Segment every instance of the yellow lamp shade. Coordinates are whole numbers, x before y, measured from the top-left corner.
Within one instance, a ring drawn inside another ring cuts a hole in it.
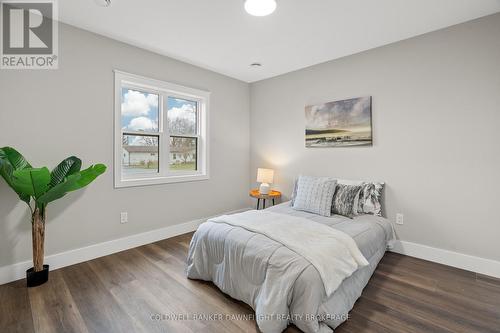
[[[273,183],[274,172],[275,171],[271,169],[259,168],[258,167],[257,176],[257,182],[264,183]]]

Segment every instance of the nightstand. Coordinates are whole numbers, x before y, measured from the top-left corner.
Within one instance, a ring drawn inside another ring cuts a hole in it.
[[[270,191],[269,194],[261,194],[258,189],[252,189],[249,193],[250,197],[257,198],[257,210],[259,209],[261,198],[263,201],[262,209],[266,208],[265,207],[266,201],[268,199],[272,200],[272,204],[275,205],[275,199],[279,199],[281,196],[281,192],[273,190]]]

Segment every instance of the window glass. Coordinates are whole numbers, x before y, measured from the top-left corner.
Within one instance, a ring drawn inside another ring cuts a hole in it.
[[[158,136],[154,136],[122,135],[122,173],[125,175],[129,175],[149,173],[159,173],[159,158],[158,160],[159,151]]]
[[[122,129],[125,131],[133,131],[158,132],[158,124],[159,112],[158,103],[159,99],[158,95],[139,91],[126,88],[122,88],[121,105],[121,117]]]
[[[172,135],[197,135],[197,102],[169,96],[167,100],[167,113],[169,132]]]
[[[169,168],[171,171],[188,170],[197,170],[197,138],[185,137],[179,137],[171,136],[170,139],[170,151]]]

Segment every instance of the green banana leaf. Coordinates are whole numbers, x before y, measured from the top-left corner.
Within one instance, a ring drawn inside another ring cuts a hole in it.
[[[4,148],[0,148],[0,160],[3,160],[9,162],[13,168],[13,170],[18,170],[28,168],[32,168],[32,167],[29,163],[18,151],[11,147],[2,147]]]
[[[75,187],[76,182],[81,178],[81,173],[77,173],[67,177],[64,182],[60,183],[55,186],[51,188],[45,193],[37,199],[38,204],[46,205],[51,202],[61,198],[65,196],[71,189]]]
[[[70,191],[74,191],[82,188],[86,186],[95,180],[97,177],[105,172],[107,168],[105,165],[101,164],[96,164],[84,170],[80,171],[81,177],[75,184],[71,189]]]
[[[62,182],[51,188],[44,194],[37,199],[38,203],[45,205],[64,196],[69,192],[78,190],[88,185],[100,175],[106,171],[106,167],[101,164],[97,164],[79,172],[73,174],[69,176]]]
[[[80,159],[74,156],[71,156],[62,161],[59,165],[54,168],[51,173],[51,180],[49,185],[51,188],[63,182],[67,177],[80,171],[82,163]]]
[[[0,149],[0,175],[6,182],[18,195],[21,200],[28,204],[29,204],[30,200],[30,196],[25,194],[18,191],[13,187],[12,180],[14,170],[19,169],[27,168],[27,167],[31,168],[31,166],[23,156],[18,152],[14,149],[10,147],[4,147]]]
[[[14,189],[18,192],[24,195],[28,195],[36,199],[46,192],[49,187],[50,179],[50,174],[49,170],[45,167],[41,168],[28,168],[20,170],[16,170],[13,172],[12,183]]]
[[[74,156],[68,157],[60,163],[50,172],[46,167],[40,168],[33,168],[29,162],[17,151],[13,148],[9,147],[4,147],[0,149],[0,174],[11,188],[19,195],[20,199],[30,205],[31,198],[34,198],[36,206],[41,208],[45,207],[48,203],[63,197],[69,192],[78,190],[88,185],[106,171],[106,166],[102,164],[96,164],[84,170],[81,170],[82,163],[80,159]]]

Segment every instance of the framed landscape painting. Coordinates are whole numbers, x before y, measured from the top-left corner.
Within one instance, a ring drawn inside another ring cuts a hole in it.
[[[372,146],[372,138],[371,109],[372,102],[371,96],[343,100],[309,106],[305,107],[306,123],[305,137],[306,143],[306,147],[336,147],[359,146]]]

